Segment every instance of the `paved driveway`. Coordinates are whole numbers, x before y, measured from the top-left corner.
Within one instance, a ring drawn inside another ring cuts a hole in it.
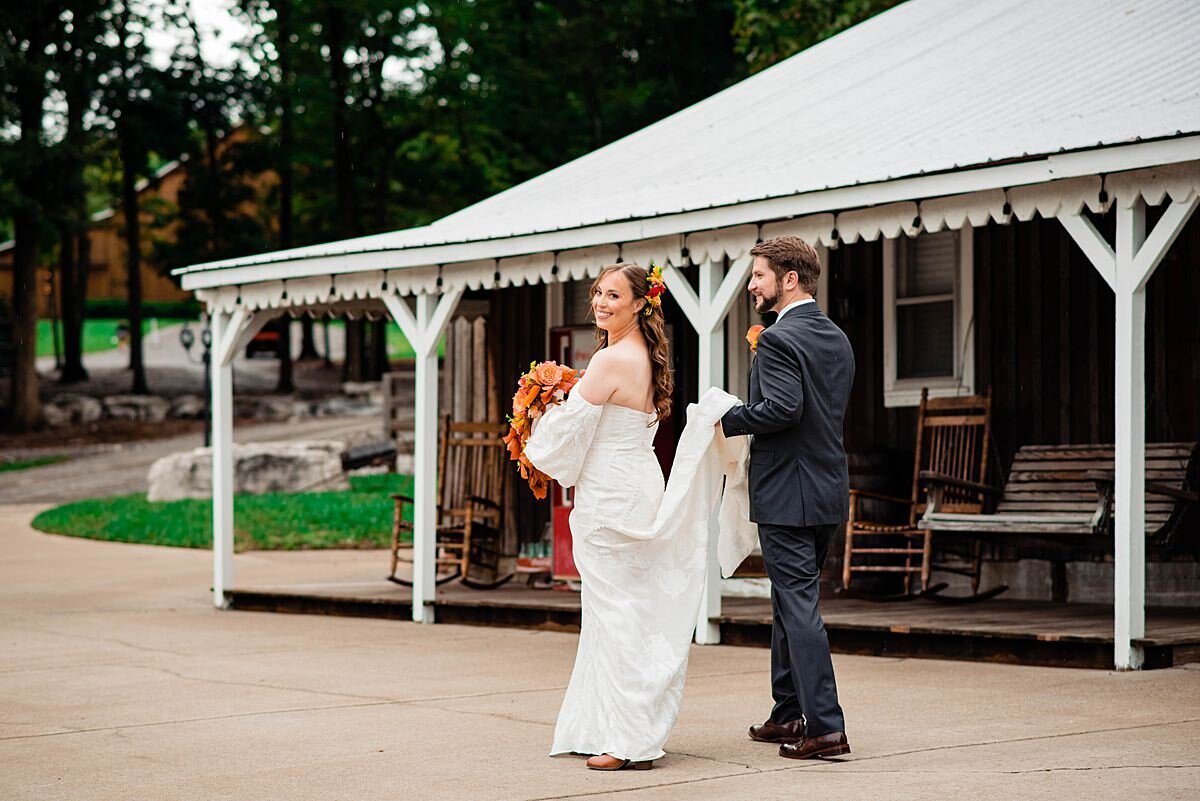
[[[1200,668],[1127,674],[950,662],[834,656],[854,754],[842,763],[798,763],[779,759],[770,746],[749,742],[743,728],[768,710],[768,651],[717,646],[694,649],[681,718],[657,767],[650,772],[589,773],[577,759],[544,756],[575,650],[576,635],[539,631],[419,625],[403,622],[214,611],[209,602],[210,553],[88,541],[38,534],[27,525],[39,506],[6,506],[0,517],[0,799],[115,799],[228,800],[519,799],[612,798],[620,801],[730,799],[1004,799],[1196,799],[1200,791]],[[283,567],[296,571],[296,561],[238,555],[239,579],[268,584]],[[300,554],[302,560],[339,560],[338,552]]]
[[[203,445],[200,433],[185,436],[106,447],[64,462],[0,474],[0,504],[25,503],[57,504],[75,500],[146,491],[149,466],[157,459],[175,452],[192,449]],[[295,422],[234,426],[235,442],[257,442],[306,439],[336,439],[361,432],[379,431],[380,425],[378,417],[357,417],[353,418],[321,418]]]

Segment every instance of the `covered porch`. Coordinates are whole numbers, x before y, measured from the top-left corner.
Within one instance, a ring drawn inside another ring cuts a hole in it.
[[[1115,570],[1111,630],[1097,641],[1111,644],[1114,666],[1131,668],[1143,665],[1147,648],[1161,645],[1146,638],[1144,494],[1133,489],[1145,483],[1145,286],[1200,201],[1200,162],[1190,161],[943,195],[948,184],[1009,182],[1018,177],[1007,167],[921,180],[905,191],[924,189],[935,196],[632,241],[432,266],[393,264],[421,259],[426,247],[373,252],[347,249],[339,255],[200,272],[184,276],[210,310],[214,332],[214,603],[220,607],[235,605],[230,435],[232,400],[228,366],[231,355],[267,320],[288,313],[391,315],[416,349],[415,483],[416,487],[415,583],[405,603],[414,621],[433,623],[439,606],[459,608],[435,587],[433,572],[438,390],[437,343],[464,292],[544,282],[549,297],[556,283],[589,278],[605,264],[620,260],[664,263],[672,296],[698,335],[698,388],[735,384],[745,358],[730,347],[739,332],[727,319],[741,293],[751,263],[747,253],[756,241],[783,234],[796,234],[829,250],[867,242],[1041,218],[1059,220],[1115,295],[1116,514],[1113,559]],[[711,569],[696,641],[717,643],[727,627],[743,625],[723,607],[720,578]],[[1127,162],[1156,162],[1177,149],[1200,150],[1199,140],[1120,147]],[[1072,164],[1084,174],[1090,162],[1078,155],[1045,159],[1039,171],[1059,174]],[[1098,231],[1093,216],[1112,208],[1116,215],[1116,240],[1110,244]],[[529,242],[503,241],[487,244],[499,253],[531,246]],[[899,190],[887,184],[862,190],[878,200]],[[1147,204],[1163,206],[1158,222],[1147,231]],[[755,214],[778,214],[780,210],[757,208]],[[1023,627],[1019,614],[1013,621],[1014,631]],[[1051,625],[1045,637],[1061,638]],[[1083,610],[1063,609],[1068,619]],[[1110,161],[1112,151],[1092,155]],[[1030,179],[1038,173],[1020,165]],[[836,294],[822,303],[837,303]]]
[[[882,323],[872,314],[857,345],[863,408],[850,410],[848,429],[869,417],[877,432],[897,432],[923,383],[942,396],[973,394],[986,361],[1037,357],[1037,343],[1021,352],[1016,323],[1010,341],[979,341],[992,297],[976,281],[981,234],[1035,221],[1065,232],[1070,259],[1080,252],[1112,307],[1093,302],[1089,343],[1111,342],[1112,362],[1092,361],[1108,377],[1082,385],[1059,415],[1069,418],[1080,405],[1112,422],[1091,427],[1113,450],[1111,666],[1134,670],[1146,662],[1146,556],[1147,286],[1200,204],[1200,106],[1192,78],[1200,56],[1192,43],[1200,17],[1186,3],[1132,11],[1116,3],[1063,8],[1050,19],[1032,4],[1007,8],[999,18],[989,5],[947,15],[934,3],[909,3],[887,12],[646,129],[425,227],[184,268],[181,281],[207,305],[214,327],[214,604],[227,607],[234,589],[229,358],[253,331],[278,314],[339,313],[391,316],[416,349],[414,620],[432,624],[443,601],[434,583],[438,340],[464,294],[545,288],[546,327],[554,325],[568,282],[585,280],[616,260],[663,263],[680,324],[676,337],[695,377],[693,401],[709,385],[740,391],[749,359],[740,339],[749,320],[742,293],[754,243],[780,234],[798,235],[822,248],[831,271],[817,297],[838,324],[853,323],[854,295],[865,278],[853,265],[882,263]],[[901,302],[953,305],[933,340],[950,368],[931,383],[922,368],[905,375],[884,333],[902,315]],[[955,233],[957,268],[949,289],[898,299],[895,266],[900,243],[925,242]],[[727,622],[711,544],[710,569],[695,639],[717,643]],[[1020,372],[993,369],[984,383],[1014,393]],[[1168,392],[1194,397],[1193,374],[1171,381],[1154,372]],[[1153,70],[1128,56],[1152,51],[1177,59]],[[1024,257],[1012,252],[987,275],[1014,276]],[[1193,365],[1195,341],[1171,358]],[[1029,321],[1053,320],[1054,309],[1036,309]],[[1172,439],[1200,439],[1191,422]],[[887,125],[861,125],[864,110]],[[1009,279],[1009,307],[1022,288]],[[1059,389],[1037,384],[1043,398]]]
[[[938,658],[1018,664],[1104,669],[1112,667],[1113,633],[1111,606],[997,599],[972,605],[945,605],[926,602],[885,603],[845,598],[829,592],[822,600],[822,609],[833,652],[894,657]],[[226,594],[231,610],[412,620],[412,592],[381,580],[379,552],[342,552],[332,554],[319,552],[245,554],[246,566],[237,585]],[[580,620],[579,593],[532,588],[519,581],[497,589],[480,593],[453,582],[439,587],[435,598],[439,623],[577,632]],[[1144,653],[1143,669],[1166,668],[1200,660],[1200,610],[1151,607],[1147,613],[1145,635],[1136,643]],[[725,596],[717,623],[723,644],[769,648],[771,613],[768,599]]]

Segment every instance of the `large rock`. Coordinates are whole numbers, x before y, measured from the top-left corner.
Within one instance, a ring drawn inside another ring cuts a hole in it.
[[[256,399],[256,407],[252,415],[254,420],[266,422],[280,422],[288,420],[292,416],[294,400],[290,397],[272,396],[263,396]]]
[[[382,403],[382,389],[379,381],[369,381],[367,382],[344,382],[342,385],[342,394],[351,398],[362,399],[370,403],[378,405]]]
[[[104,410],[100,401],[93,397],[74,393],[62,393],[52,398],[43,408],[46,420],[50,426],[55,427],[76,424],[87,424],[100,419],[103,415]]]
[[[333,396],[319,400],[313,412],[313,417],[373,416],[381,414],[381,406],[362,397],[355,397]]]
[[[104,409],[108,417],[120,420],[129,420],[141,422],[160,422],[165,419],[170,409],[170,402],[164,398],[156,396],[128,395],[113,395],[105,398],[103,402]]]
[[[198,395],[186,394],[175,397],[170,405],[169,416],[173,418],[200,419],[204,417],[206,412],[206,404],[204,398]]]
[[[332,491],[349,489],[349,485],[341,465],[342,442],[329,440],[238,444],[234,446],[234,493],[260,494],[274,492]],[[212,492],[211,452],[209,448],[198,448],[191,451],[176,453],[158,460],[150,467],[148,499],[152,501],[168,501],[186,498],[209,498]]]

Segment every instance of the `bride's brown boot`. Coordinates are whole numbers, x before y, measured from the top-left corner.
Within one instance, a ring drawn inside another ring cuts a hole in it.
[[[630,768],[637,770],[650,770],[653,766],[653,760],[639,761],[634,761],[627,759],[622,759],[606,754],[589,757],[586,763],[587,768],[594,770],[612,771]]]

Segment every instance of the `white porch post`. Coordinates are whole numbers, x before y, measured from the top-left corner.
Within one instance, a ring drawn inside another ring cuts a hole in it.
[[[700,279],[699,294],[693,291],[685,276],[669,264],[664,271],[664,278],[670,291],[699,335],[698,389],[701,394],[710,387],[725,388],[725,346],[724,321],[749,271],[752,260],[748,255],[734,261],[728,273],[724,273],[723,257],[712,258],[700,265]],[[719,625],[716,621],[721,615],[721,577],[717,554],[718,525],[713,515],[710,520],[707,567],[701,604],[696,627],[695,641],[699,644],[720,644]]]
[[[385,295],[383,299],[394,319],[416,351],[416,382],[414,428],[414,532],[412,608],[412,618],[415,622],[430,623],[435,622],[436,574],[436,521],[438,402],[438,341],[462,293],[461,287],[446,291],[439,299],[427,292],[416,295],[416,313],[409,309],[404,300],[394,295]]]
[[[1117,203],[1116,249],[1112,249],[1087,218],[1081,215],[1061,216],[1060,221],[1114,291],[1115,299],[1115,409],[1114,546],[1114,666],[1119,670],[1138,669],[1145,658],[1141,647],[1133,643],[1145,635],[1145,316],[1146,284],[1200,201],[1194,192],[1187,200],[1172,202],[1148,238],[1145,229],[1145,202],[1140,195]]]
[[[211,314],[211,349],[210,353],[212,430],[211,449],[212,468],[213,602],[216,608],[228,608],[226,591],[233,586],[234,494],[234,467],[232,438],[233,424],[232,361],[236,353],[275,314],[263,312],[252,313],[240,307],[231,313],[218,310]]]
[[[228,313],[217,311],[211,316],[211,341],[215,344],[210,356],[211,384],[211,424],[213,570],[212,587],[214,607],[227,609],[228,603],[225,592],[233,583],[233,522],[232,389],[232,366],[217,357],[220,352],[217,346],[223,339],[231,321]]]
[[[1115,314],[1115,442],[1114,523],[1114,663],[1117,669],[1135,669],[1141,666],[1145,654],[1131,641],[1145,637],[1145,524],[1145,290],[1132,277],[1133,260],[1145,241],[1145,203],[1140,197],[1129,207],[1122,205],[1117,208]]]

